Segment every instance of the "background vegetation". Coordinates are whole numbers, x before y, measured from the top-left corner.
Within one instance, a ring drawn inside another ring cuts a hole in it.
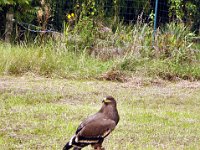
[[[79,123],[85,118],[99,109],[101,99],[106,95],[113,95],[117,100],[121,119],[116,129],[104,144],[106,149],[128,150],[133,149],[200,149],[200,81],[200,54],[199,32],[200,16],[200,0],[159,0],[158,18],[157,22],[158,27],[154,37],[153,25],[155,1],[151,0],[108,0],[104,1],[90,0],[0,0],[0,77],[0,148],[5,149],[61,149],[74,133]],[[178,80],[180,79],[188,79],[177,82],[170,82],[167,80]],[[118,82],[97,81],[99,80],[110,80]]]
[[[1,30],[2,39],[6,35],[5,29],[12,30],[12,34],[8,41],[13,44],[11,46],[1,42],[0,48],[2,56],[0,56],[1,62],[0,74],[12,74],[19,75],[27,72],[31,72],[42,75],[69,78],[102,78],[110,80],[115,80],[124,81],[126,77],[133,75],[154,76],[158,76],[162,78],[171,80],[179,78],[185,79],[196,80],[200,79],[200,73],[199,62],[200,58],[199,43],[199,1],[192,0],[188,1],[177,0],[159,1],[159,6],[158,27],[155,40],[153,37],[153,13],[155,1],[123,1],[119,0],[113,1],[108,0],[103,2],[95,0],[86,1],[82,0],[65,1],[63,0],[55,1],[41,0],[35,1],[23,0],[19,1],[5,0],[0,2],[0,11],[2,19]],[[6,14],[13,14],[15,21],[6,21]],[[13,24],[10,29],[5,26]],[[35,24],[29,26],[27,23]]]

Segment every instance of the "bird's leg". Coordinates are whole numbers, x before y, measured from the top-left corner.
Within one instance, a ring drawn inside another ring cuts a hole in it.
[[[95,144],[91,146],[95,149],[93,150],[105,150],[102,146],[101,144]]]
[[[95,150],[105,150],[105,148],[101,147],[99,147]]]
[[[100,147],[98,147],[94,150],[106,150],[104,148],[99,146]]]

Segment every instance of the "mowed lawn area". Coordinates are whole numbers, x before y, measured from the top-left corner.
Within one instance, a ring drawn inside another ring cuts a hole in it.
[[[25,150],[29,149],[48,150],[57,150],[61,149],[74,133],[80,122],[89,115],[98,111],[101,106],[101,101],[105,95],[111,95],[116,98],[118,104],[118,108],[121,119],[115,131],[104,141],[104,147],[108,150],[158,149],[200,149],[200,82],[179,81],[175,82],[170,82],[157,79],[139,78],[133,78],[124,83],[92,80],[84,80],[52,79],[29,76],[24,76],[22,77],[0,77],[0,149],[5,150],[20,149]],[[90,150],[92,148],[87,146],[86,150]]]

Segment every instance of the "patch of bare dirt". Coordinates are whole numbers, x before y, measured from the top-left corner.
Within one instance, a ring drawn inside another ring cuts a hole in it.
[[[196,89],[200,88],[200,81],[192,82],[185,80],[183,80],[181,81],[177,83],[176,82],[176,87],[181,88],[185,88]]]
[[[155,79],[140,77],[133,77],[128,79],[127,78],[127,82],[124,82],[122,85],[122,87],[129,88],[133,87],[136,88],[150,86],[154,86],[163,87],[167,85],[168,84],[170,83],[168,82],[163,80],[158,78],[159,79]]]

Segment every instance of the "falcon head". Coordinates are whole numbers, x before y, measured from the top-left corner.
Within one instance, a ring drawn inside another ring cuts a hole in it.
[[[116,100],[111,96],[107,96],[102,100],[102,104],[103,103],[107,105],[116,105]]]

